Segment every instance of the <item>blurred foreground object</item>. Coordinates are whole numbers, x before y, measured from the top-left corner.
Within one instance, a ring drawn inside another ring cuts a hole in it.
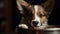
[[[60,34],[60,26],[56,26],[50,25],[48,26],[44,29],[42,30],[37,27],[36,27],[29,29],[24,29],[18,28],[18,34]]]

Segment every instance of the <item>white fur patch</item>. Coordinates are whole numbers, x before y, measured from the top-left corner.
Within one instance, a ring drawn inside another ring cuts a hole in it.
[[[38,10],[38,6],[36,5],[34,7],[36,13]]]
[[[20,24],[19,27],[20,28],[28,29],[28,26],[25,24]]]
[[[38,10],[38,6],[36,4],[34,7],[35,12],[35,16],[34,17],[36,18],[31,21],[37,21],[38,23],[37,27],[38,26],[42,25],[40,23],[40,19],[38,15],[37,14]],[[34,26],[32,23],[30,24],[33,26]]]

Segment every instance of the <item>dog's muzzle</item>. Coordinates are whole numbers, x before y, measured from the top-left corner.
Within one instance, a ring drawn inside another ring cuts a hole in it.
[[[32,21],[31,24],[31,26],[40,26],[40,23],[37,21]]]
[[[35,26],[37,26],[38,22],[39,21],[34,21],[31,23]]]

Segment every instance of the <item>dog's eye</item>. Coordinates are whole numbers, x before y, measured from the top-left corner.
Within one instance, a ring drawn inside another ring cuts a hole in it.
[[[40,14],[38,15],[41,17],[44,15]]]
[[[41,17],[46,15],[40,14],[38,15]]]
[[[27,14],[27,16],[32,17],[32,15],[33,15],[31,11],[30,10]]]

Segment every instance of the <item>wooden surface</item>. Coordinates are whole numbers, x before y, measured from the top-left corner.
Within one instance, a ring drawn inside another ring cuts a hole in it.
[[[50,28],[56,28],[60,26],[49,26],[47,27],[43,30],[42,30],[37,27],[36,27],[29,29],[20,29],[19,27],[18,31],[18,34],[44,34],[45,29]]]

